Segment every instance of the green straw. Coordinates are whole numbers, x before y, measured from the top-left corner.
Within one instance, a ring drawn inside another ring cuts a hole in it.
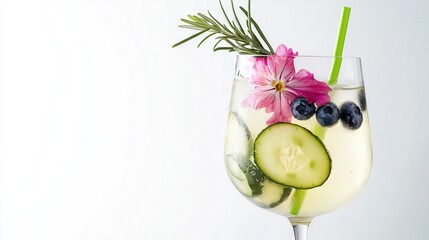
[[[344,7],[342,13],[342,14],[335,51],[334,57],[335,56],[331,71],[330,76],[328,83],[329,86],[336,84],[339,74],[341,66],[342,61],[342,57],[347,29],[351,8],[349,7]],[[303,203],[306,194],[306,190],[297,189],[292,200],[291,207],[289,211],[292,215],[298,215]],[[323,139],[325,134],[326,129],[321,127],[321,126],[316,124],[313,133],[321,139]]]
[[[344,7],[342,13],[341,23],[340,23],[337,41],[334,56],[335,56],[330,75],[330,78],[328,84],[329,86],[336,84],[340,70],[341,65],[342,61],[342,57],[343,51],[346,35],[349,18],[351,9],[350,7]]]

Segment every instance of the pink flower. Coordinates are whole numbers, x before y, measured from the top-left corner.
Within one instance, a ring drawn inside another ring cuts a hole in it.
[[[277,122],[290,122],[292,116],[290,106],[291,102],[298,97],[305,97],[309,103],[314,103],[318,106],[324,105],[330,101],[328,93],[331,90],[327,84],[316,80],[313,74],[303,68],[295,73],[294,58],[298,53],[293,53],[293,50],[281,44],[276,50],[275,54],[266,57],[260,57],[256,58],[253,69],[253,73],[250,80],[251,83],[256,85],[253,91],[242,102],[243,107],[251,107],[255,109],[265,108],[266,113],[273,113],[266,123],[270,125]]]

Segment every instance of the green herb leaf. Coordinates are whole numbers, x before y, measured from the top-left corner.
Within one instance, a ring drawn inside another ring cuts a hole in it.
[[[188,41],[193,39],[206,32],[210,30],[208,29],[204,29],[206,30],[200,31],[200,32],[189,37],[177,43],[172,46],[173,48],[178,46]]]
[[[234,18],[229,18],[222,3],[222,0],[218,0],[223,14],[226,20],[226,25],[217,19],[208,10],[208,16],[199,12],[195,15],[188,15],[187,19],[183,18],[179,19],[186,24],[178,26],[182,28],[199,31],[195,34],[173,45],[174,48],[193,39],[207,32],[211,32],[199,42],[197,47],[201,46],[206,40],[215,35],[217,40],[213,48],[213,51],[218,51],[223,50],[231,52],[234,51],[240,54],[261,55],[266,55],[273,54],[274,52],[266,37],[265,37],[256,21],[252,18],[250,9],[251,5],[249,0],[247,10],[241,6],[239,7],[246,16],[247,20],[245,25],[242,25],[236,13],[233,0],[231,0],[231,5]],[[223,41],[227,46],[217,47]],[[262,38],[263,41],[268,49],[264,47],[259,37]],[[258,36],[253,32],[252,28],[256,29]],[[242,27],[247,26],[246,30]]]

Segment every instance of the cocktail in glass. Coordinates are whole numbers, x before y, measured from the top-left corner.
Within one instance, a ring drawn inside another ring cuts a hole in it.
[[[239,55],[237,59],[229,111],[225,145],[225,164],[230,179],[239,192],[254,204],[265,209],[288,218],[294,227],[296,239],[305,240],[307,228],[313,218],[332,211],[346,204],[361,191],[369,176],[372,162],[372,150],[366,98],[360,58],[352,57],[293,56],[290,65],[295,69],[276,69],[272,66],[268,66],[266,56]],[[280,75],[293,70],[294,77],[299,78],[300,70],[304,70],[313,75],[315,80],[329,86],[329,99],[318,105],[307,99],[295,89],[289,89],[291,94],[277,107],[288,108],[287,112],[292,114],[291,119],[279,117],[273,121],[274,107],[262,104],[272,97],[281,99],[281,94],[288,89],[287,79],[294,79],[293,75],[286,77]],[[336,80],[332,82],[331,69],[334,61],[341,61],[341,70]],[[256,66],[258,59],[266,62],[268,76],[258,79],[260,69]],[[266,81],[265,86],[259,81]],[[252,96],[258,88],[257,95]],[[253,101],[250,105],[249,98]]]

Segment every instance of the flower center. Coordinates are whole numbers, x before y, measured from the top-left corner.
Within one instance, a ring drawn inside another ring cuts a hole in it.
[[[272,84],[274,88],[275,86],[276,91],[281,92],[285,91],[285,89],[284,82],[280,80],[276,81],[275,80]]]

